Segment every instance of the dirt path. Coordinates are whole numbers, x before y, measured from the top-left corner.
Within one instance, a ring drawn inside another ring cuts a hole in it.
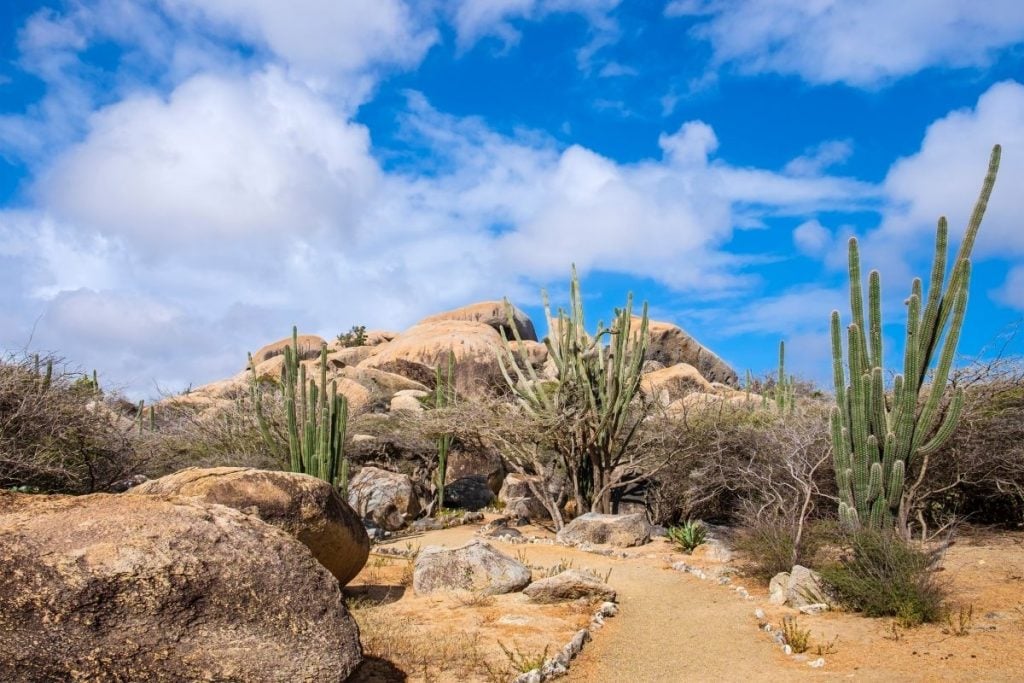
[[[571,669],[568,680],[582,682],[673,681],[783,681],[805,672],[796,670],[770,641],[756,632],[753,614],[755,603],[741,599],[732,591],[688,575],[643,563],[619,562],[613,570],[612,582],[619,595],[620,613],[599,632]]]

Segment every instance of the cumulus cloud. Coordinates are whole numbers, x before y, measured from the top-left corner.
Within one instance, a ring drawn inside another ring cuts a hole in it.
[[[34,183],[35,210],[0,212],[1,258],[17,265],[4,274],[6,309],[18,312],[20,323],[3,332],[6,346],[19,346],[38,317],[36,340],[45,347],[61,349],[87,365],[104,366],[138,391],[155,379],[175,388],[233,373],[247,350],[286,331],[292,323],[327,336],[356,323],[399,328],[430,312],[482,298],[536,296],[537,285],[563,278],[573,260],[585,271],[598,269],[650,277],[677,290],[708,296],[744,290],[752,281],[744,260],[726,250],[735,226],[745,212],[784,214],[863,201],[871,188],[853,181],[823,177],[790,177],[759,169],[735,168],[714,157],[717,136],[709,125],[695,120],[660,138],[662,157],[623,165],[577,144],[566,147],[539,133],[497,134],[478,119],[447,116],[413,94],[403,124],[410,143],[429,151],[427,165],[386,172],[376,163],[367,130],[330,106],[324,95],[275,66],[250,75],[199,75],[182,82],[167,97],[140,93],[96,111],[81,142],[59,154]],[[89,318],[103,329],[86,332]]]
[[[817,220],[813,219],[803,222],[793,230],[793,243],[801,253],[810,256],[820,256],[827,251],[832,241],[832,233]]]
[[[716,64],[732,64],[749,74],[775,73],[796,75],[812,83],[844,83],[861,87],[873,87],[931,67],[985,67],[999,51],[1024,40],[1024,5],[1017,0],[993,0],[981,3],[964,0],[905,0],[896,4],[888,0],[849,2],[838,0],[673,0],[666,5],[666,16],[696,18],[695,35],[711,43]]]

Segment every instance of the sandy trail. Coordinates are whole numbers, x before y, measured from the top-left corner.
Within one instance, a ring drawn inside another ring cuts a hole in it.
[[[568,680],[580,682],[733,681],[783,681],[808,672],[796,671],[769,639],[758,635],[754,621],[755,601],[742,600],[730,589],[701,581],[695,577],[644,563],[616,562],[611,581],[619,595],[620,613],[600,631],[573,665]]]

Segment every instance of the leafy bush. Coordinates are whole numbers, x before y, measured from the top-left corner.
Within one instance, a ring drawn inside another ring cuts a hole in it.
[[[8,358],[0,359],[0,488],[23,487],[27,490],[68,493],[84,493],[105,490],[112,484],[137,472],[141,464],[127,436],[134,426],[133,415],[122,414],[120,410],[134,411],[134,406],[105,397],[90,381],[83,381],[80,373],[70,372],[52,358]]]
[[[707,528],[700,520],[686,522],[680,526],[668,528],[668,537],[680,550],[689,555],[696,548],[705,542],[707,535]]]
[[[940,621],[945,615],[944,602],[946,591],[932,572],[938,556],[898,537],[892,532],[863,531],[849,534],[849,549],[839,561],[821,569],[822,578],[846,607],[872,617],[893,616],[905,627]]]

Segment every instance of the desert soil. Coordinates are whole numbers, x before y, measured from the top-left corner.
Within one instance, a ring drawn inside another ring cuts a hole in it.
[[[662,539],[628,551],[629,558],[611,558],[560,546],[491,542],[496,548],[533,566],[535,579],[552,567],[570,565],[606,575],[618,594],[620,614],[606,622],[573,665],[567,680],[576,682],[691,681],[787,681],[796,678],[838,678],[868,681],[1024,681],[1024,533],[965,534],[946,554],[942,575],[952,589],[953,600],[974,609],[968,635],[954,636],[946,624],[894,630],[892,621],[836,612],[813,616],[798,615],[798,623],[811,630],[811,650],[803,657],[786,656],[757,625],[754,610],[762,608],[773,625],[798,612],[769,605],[766,586],[737,576],[729,586],[670,569],[680,559],[712,570],[722,567],[712,561],[684,557]],[[519,594],[482,598],[470,595],[416,596],[407,585],[409,562],[371,557],[370,563],[347,590],[370,658],[358,681],[506,681],[521,660],[557,652],[578,628],[586,625],[594,608],[573,605],[539,606]],[[473,538],[476,527],[466,526],[396,540],[391,546],[459,545]],[[823,668],[813,670],[808,663],[818,658],[817,648],[831,643]],[[544,528],[530,527],[521,530],[528,536],[551,536]],[[734,588],[743,585],[752,597],[744,600]]]

